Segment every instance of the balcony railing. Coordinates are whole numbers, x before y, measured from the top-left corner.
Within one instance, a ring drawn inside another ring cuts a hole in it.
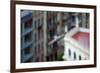
[[[29,33],[33,31],[33,28],[29,28],[27,29],[24,31],[23,31],[21,36],[23,37],[24,36]]]
[[[29,54],[27,54],[22,57],[22,62],[26,62],[33,57],[33,54],[31,53]]]
[[[32,45],[33,41],[29,41],[31,42],[24,42],[23,46],[22,44],[22,49],[24,49],[31,45]]]

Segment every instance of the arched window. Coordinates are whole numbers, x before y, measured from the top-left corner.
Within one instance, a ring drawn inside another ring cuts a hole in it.
[[[68,51],[68,55],[71,56],[71,50],[69,49]]]
[[[74,51],[74,60],[76,60],[76,53]]]
[[[79,54],[79,60],[82,60],[82,58]]]

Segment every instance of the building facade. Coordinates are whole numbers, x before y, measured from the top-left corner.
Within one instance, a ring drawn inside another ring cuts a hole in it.
[[[33,53],[31,53],[33,46],[33,34],[32,36],[33,32],[33,24],[32,26],[33,21],[32,16],[33,18],[32,13],[32,11],[24,10],[26,11],[22,10],[21,13],[21,62],[28,62],[32,61],[33,55]]]

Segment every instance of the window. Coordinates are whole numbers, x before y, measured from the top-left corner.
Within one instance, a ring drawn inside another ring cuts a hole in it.
[[[40,17],[38,20],[38,28],[41,24],[40,21]]]
[[[34,50],[34,54],[36,57],[37,53],[37,48],[35,44]]]
[[[38,19],[36,19],[36,30],[38,27]]]
[[[43,25],[43,21],[44,21],[42,16],[41,21],[42,26]]]
[[[29,34],[25,35],[25,42],[28,42],[32,41],[32,33],[27,33]]]
[[[76,53],[74,51],[74,60],[76,60]]]
[[[73,24],[75,21],[75,17],[76,16],[72,15],[72,20]]]
[[[21,48],[23,48],[23,42],[24,44],[23,40],[23,37],[21,37]]]
[[[38,30],[38,42],[40,39],[40,34],[41,36],[40,30]]]
[[[38,34],[34,33],[34,39],[35,41],[33,42],[37,43],[36,40],[37,42],[36,38],[37,40],[37,35]]]
[[[25,51],[21,50],[21,62],[23,62],[24,56],[24,52]]]
[[[39,42],[38,47],[38,53],[42,52],[41,51],[41,47]]]
[[[57,42],[54,42],[53,44],[53,48],[56,49],[58,46]]]
[[[24,23],[24,28],[27,29],[31,28],[32,26],[32,18],[31,18]]]
[[[34,27],[36,30],[36,25],[37,23],[35,19],[34,23]]]
[[[56,51],[54,58],[55,56],[55,60],[57,60],[57,53]]]
[[[44,42],[42,40],[41,46],[41,50],[44,50]]]
[[[71,56],[71,50],[69,49],[68,51],[68,55]]]
[[[32,45],[28,46],[30,47],[25,48],[24,53],[26,55],[31,53],[31,51]]]
[[[48,26],[52,25],[51,24],[51,18],[49,18],[48,21]]]
[[[81,56],[79,54],[79,60],[82,60]]]
[[[49,56],[48,57],[47,55],[46,60],[49,61]]]
[[[43,30],[41,30],[40,34],[40,38],[43,39]]]
[[[87,24],[86,28],[89,28],[89,13],[86,13],[86,26]]]
[[[68,29],[68,31],[72,30],[75,26],[75,16],[73,16],[71,15],[67,20],[67,24],[66,22]]]
[[[35,43],[39,42],[38,41],[38,34],[39,33],[35,32]]]
[[[23,22],[21,21],[22,22],[21,25],[21,35],[23,32]]]

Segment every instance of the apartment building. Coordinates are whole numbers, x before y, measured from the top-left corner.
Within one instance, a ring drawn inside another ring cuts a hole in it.
[[[46,17],[45,15],[47,14],[43,11],[33,11],[33,36],[34,40],[33,45],[33,50],[34,54],[33,61],[36,62],[41,62],[46,61],[46,54],[47,46],[46,48],[47,43],[46,30],[47,28],[46,27],[47,23],[46,25],[46,19],[45,21]]]
[[[32,15],[32,11],[26,10],[21,10],[21,20],[20,18],[21,22],[21,62],[28,62],[32,61],[33,55],[33,53],[31,53],[33,46],[33,34],[32,36],[33,32],[33,24],[32,26],[33,22],[32,24],[33,20],[32,16],[33,17]]]
[[[51,42],[55,39],[54,37],[59,34],[57,31],[57,27],[58,27],[60,23],[59,22],[57,19],[58,18],[58,14],[57,12],[49,11],[33,11],[33,25],[34,29],[33,33],[34,41],[35,42],[34,45],[34,50],[32,51],[37,50],[35,54],[35,57],[32,59],[34,59],[33,61],[37,60],[36,61],[36,62],[39,61],[39,62],[46,61],[58,61],[59,55],[58,51],[61,47],[61,46],[59,47],[57,43],[58,43],[58,41],[52,42],[54,43],[48,44]],[[61,32],[60,30],[62,30],[61,28],[59,31]]]
[[[84,27],[89,28],[89,18],[86,17],[89,17],[88,14],[84,13],[66,12],[47,11],[31,10],[22,10],[21,13],[21,62],[37,62],[54,61],[59,61],[66,60],[66,52],[64,51],[67,51],[65,46],[66,45],[65,38],[67,36],[69,36],[71,31],[71,34],[73,34],[72,31],[73,30],[77,27]],[[78,17],[78,21],[77,19]],[[67,45],[69,45],[68,43]],[[85,24],[87,25],[84,25]],[[69,32],[69,35],[68,34]]]

